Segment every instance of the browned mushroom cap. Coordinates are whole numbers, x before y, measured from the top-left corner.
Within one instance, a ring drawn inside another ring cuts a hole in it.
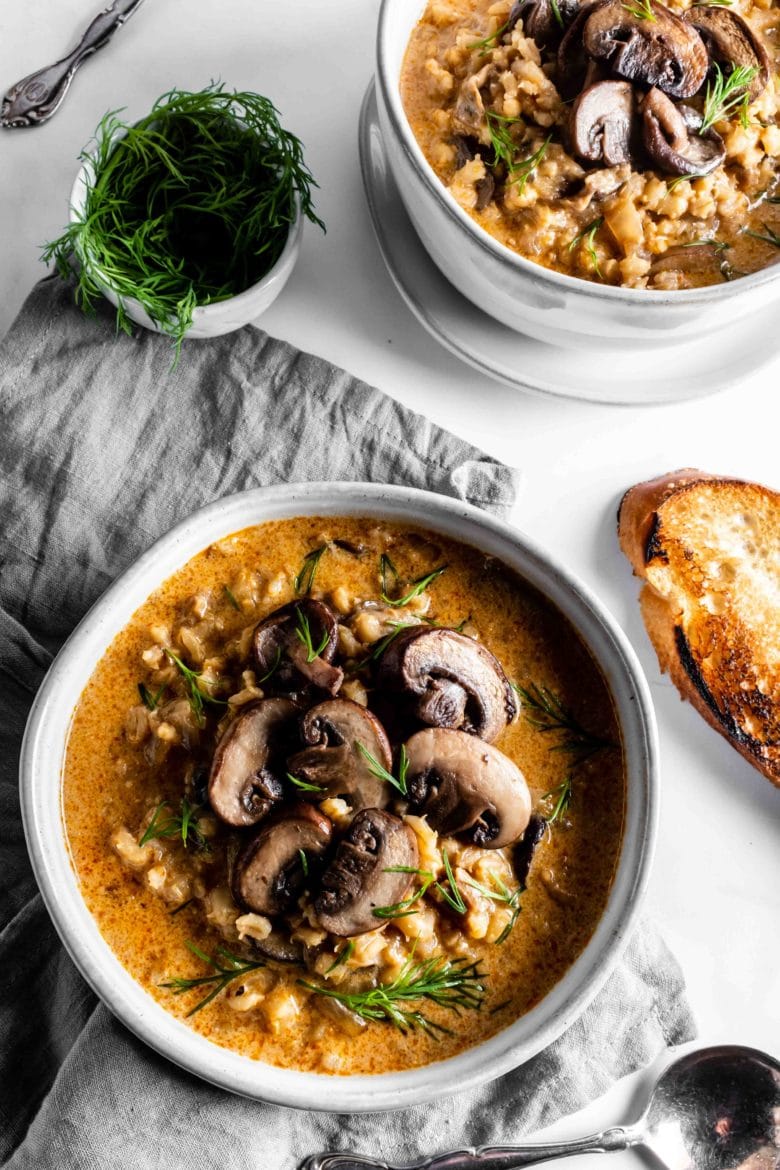
[[[747,91],[749,101],[753,102],[766,87],[772,66],[768,52],[759,34],[737,13],[725,8],[701,5],[696,5],[686,13],[685,19],[697,29],[709,53],[710,59],[731,70],[736,67],[756,68],[757,72]]]
[[[570,128],[572,143],[575,151],[580,157],[593,162],[601,161],[611,167],[630,161],[632,156],[631,142],[635,102],[633,87],[626,81],[601,81],[590,86],[580,95],[572,109]]]
[[[299,709],[291,700],[283,698],[269,698],[245,706],[240,714],[230,725],[218,743],[213,759],[208,782],[208,798],[212,809],[221,820],[234,827],[246,827],[258,823],[285,796],[280,776],[284,774],[283,762],[296,735]]]
[[[261,676],[272,672],[272,684],[291,689],[297,685],[310,684],[335,695],[343,680],[343,671],[331,665],[337,647],[338,629],[335,616],[328,606],[322,602],[307,598],[281,607],[259,623],[254,632],[254,653]],[[300,634],[307,624],[313,649],[318,649],[325,639],[325,643],[320,653],[309,661],[309,651]]]
[[[330,820],[311,805],[300,801],[276,817],[247,842],[236,859],[232,877],[233,897],[246,909],[260,914],[273,916],[284,913],[294,905],[306,883],[310,868],[325,851],[331,839],[332,827]]]
[[[595,0],[595,2],[582,4],[565,34],[558,48],[557,57],[558,78],[556,83],[560,93],[567,99],[580,92],[583,86],[594,80],[590,75],[595,64],[587,55],[583,47],[583,29],[590,16],[610,1],[608,0]]]
[[[672,96],[679,98],[690,96],[698,91],[704,81],[709,64],[705,46],[695,29],[656,0],[648,0],[654,19],[644,18],[633,7],[618,0],[608,1],[589,16],[583,27],[583,47],[593,58],[607,61],[613,72],[623,78],[649,86],[656,86]]]
[[[506,32],[511,31],[522,18],[523,24],[523,32],[541,47],[548,47],[560,41],[566,28],[576,16],[579,10],[578,0],[526,0],[521,0],[511,8],[505,29]]]
[[[415,715],[424,723],[439,727],[458,728],[491,742],[517,714],[517,704],[514,693],[498,660],[482,644],[451,629],[419,626],[402,633],[392,641],[380,659],[378,683],[409,697]]]
[[[384,808],[392,797],[388,784],[373,774],[368,760],[356,745],[361,744],[386,770],[392,768],[392,753],[385,731],[378,719],[364,707],[348,699],[335,698],[321,703],[310,709],[301,722],[302,740],[311,746],[288,759],[289,772],[308,783],[327,790],[328,796],[343,797],[355,812],[367,807]]]
[[[475,844],[485,848],[500,848],[518,839],[525,830],[531,814],[531,798],[523,775],[512,760],[491,745],[458,731],[427,729],[412,736],[406,745],[409,762],[407,778],[411,809],[425,815],[433,828],[443,835],[462,834]]]
[[[643,140],[648,153],[653,161],[665,172],[676,176],[705,174],[715,169],[725,159],[725,148],[722,138],[712,128],[703,135],[696,132],[696,125],[701,123],[701,117],[689,107],[677,106],[658,89],[652,89],[643,100]]]
[[[397,817],[379,809],[365,809],[356,816],[344,838],[340,841],[335,856],[322,877],[321,890],[314,903],[315,914],[322,928],[335,935],[347,937],[378,928],[383,920],[372,913],[377,908],[395,905],[405,897],[411,885],[412,876],[405,872],[387,872],[399,868],[414,869],[418,866],[419,854],[416,838],[412,829]]]

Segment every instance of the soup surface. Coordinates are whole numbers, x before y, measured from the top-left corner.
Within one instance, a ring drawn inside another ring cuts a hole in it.
[[[618,725],[606,685],[588,651],[562,615],[512,572],[475,549],[418,529],[366,519],[300,518],[246,529],[203,550],[151,595],[101,658],[74,714],[64,767],[63,802],[67,838],[83,895],[109,945],[133,977],[164,1007],[215,1043],[279,1066],[337,1074],[376,1073],[434,1062],[480,1042],[531,1008],[552,988],[586,945],[605,907],[620,850],[625,800],[624,765]],[[486,801],[468,784],[450,800],[462,763],[417,762],[431,736],[486,763],[491,784],[505,786]],[[257,742],[239,738],[265,711],[288,712],[285,744],[255,772]],[[410,648],[427,654],[425,689],[402,694],[392,668]],[[225,785],[247,768],[254,786],[236,806]],[[317,627],[319,604],[332,613],[335,633],[329,650]],[[334,711],[372,724],[351,743]],[[374,838],[402,847],[371,872]],[[261,871],[270,850],[288,850],[270,885]],[[487,678],[463,700],[464,680],[477,658]],[[349,883],[378,882],[368,903]],[[307,740],[305,715],[325,711]],[[499,678],[498,705],[484,696]],[[357,766],[363,788],[348,789]]]
[[[429,163],[461,207],[502,244],[530,260],[564,273],[604,283],[638,288],[681,289],[730,281],[780,260],[780,204],[778,182],[780,83],[777,72],[779,10],[773,0],[724,0],[693,5],[681,0],[663,6],[655,0],[528,0],[523,5],[504,0],[431,0],[411,37],[402,70],[401,93],[410,125]]]

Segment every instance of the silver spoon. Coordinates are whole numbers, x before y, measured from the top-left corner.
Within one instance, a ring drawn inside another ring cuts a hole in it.
[[[780,1164],[780,1063],[757,1050],[736,1046],[720,1046],[693,1051],[672,1063],[659,1077],[643,1116],[632,1126],[610,1128],[599,1134],[577,1140],[546,1144],[468,1149],[433,1157],[410,1166],[407,1170],[510,1170],[573,1154],[609,1152],[635,1147],[649,1149],[668,1170],[775,1170]],[[400,1170],[379,1159],[349,1153],[328,1153],[311,1156],[301,1164],[300,1170]]]
[[[0,125],[5,128],[31,127],[47,121],[56,111],[64,99],[74,75],[85,59],[106,44],[117,29],[122,26],[140,6],[143,0],[117,0],[96,16],[85,32],[76,48],[61,60],[29,75],[14,84],[4,96],[0,116]]]

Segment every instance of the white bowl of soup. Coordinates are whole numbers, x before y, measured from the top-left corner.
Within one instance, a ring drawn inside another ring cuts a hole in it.
[[[751,37],[760,38],[762,92],[753,105],[732,104],[730,120],[717,122],[726,162],[706,174],[669,173],[643,153],[616,165],[585,159],[572,147],[567,123],[579,82],[568,97],[553,51],[577,5],[528,0],[528,5],[560,17],[561,29],[541,50],[517,17],[518,4],[492,4],[485,0],[382,0],[377,35],[376,87],[382,136],[390,168],[422,245],[449,281],[479,308],[512,328],[545,341],[572,347],[649,347],[690,341],[714,330],[733,329],[737,345],[740,320],[780,296],[780,207],[777,200],[780,96],[772,62],[777,9],[747,5]],[[634,139],[640,132],[647,86],[625,82],[602,61],[591,61],[595,79],[614,88],[610,99],[633,102]],[[681,18],[688,1],[643,21],[640,7],[608,2],[638,30],[659,29],[662,18],[683,26],[701,49],[702,39]],[[659,95],[664,117],[700,119],[699,109]],[[583,129],[584,150],[602,148],[605,113],[597,108],[591,133]],[[696,96],[688,100],[701,106],[715,66],[713,59]],[[614,49],[629,36],[601,37]],[[716,20],[743,20],[739,15],[723,15],[720,9]]]
[[[568,1028],[602,986],[635,927],[649,872],[658,812],[657,748],[652,702],[635,655],[617,624],[585,586],[523,534],[465,503],[418,490],[363,484],[309,484],[251,491],[216,501],[165,534],[106,591],[63,647],[35,699],[21,755],[21,795],[29,852],[47,908],[70,955],[90,985],[124,1024],[168,1059],[226,1090],[293,1107],[340,1111],[374,1111],[411,1106],[497,1077],[538,1052]]]

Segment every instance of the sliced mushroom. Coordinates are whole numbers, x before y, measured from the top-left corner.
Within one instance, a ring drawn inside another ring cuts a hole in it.
[[[685,273],[698,274],[710,272],[723,265],[724,259],[722,251],[715,242],[703,241],[670,247],[653,261],[650,271],[652,275],[665,271],[679,271]]]
[[[571,136],[574,149],[579,156],[591,162],[602,162],[611,167],[631,161],[632,129],[636,102],[632,86],[626,81],[600,81],[584,90],[577,100],[572,110],[571,121]]]
[[[378,678],[380,683],[409,698],[415,717],[428,725],[462,729],[491,743],[517,714],[517,703],[512,689],[499,662],[487,648],[473,639],[447,628],[420,626],[403,632],[391,642],[380,661]]]
[[[522,888],[526,887],[531,866],[535,852],[545,835],[547,828],[547,821],[541,816],[533,813],[521,839],[514,848],[513,862],[517,883]]]
[[[285,913],[295,904],[317,859],[323,855],[330,842],[333,829],[330,820],[310,804],[299,802],[284,811],[249,840],[236,858],[232,878],[233,893],[237,902],[250,911],[271,916]]]
[[[517,840],[525,830],[531,814],[531,798],[524,777],[515,763],[493,746],[459,731],[439,729],[426,729],[415,734],[406,743],[409,764],[407,778],[411,810],[424,814],[432,828],[443,835],[460,834],[482,848],[500,848]]]
[[[695,94],[704,82],[709,65],[706,48],[695,28],[656,0],[648,0],[654,19],[645,18],[631,5],[618,0],[608,0],[598,10],[590,14],[583,27],[582,38],[585,51],[597,60],[605,60],[617,76],[649,86],[656,86],[673,97],[683,98]]]
[[[305,950],[302,943],[297,941],[293,942],[286,931],[274,928],[264,940],[252,940],[252,950],[276,963],[301,965],[305,958]]]
[[[261,675],[271,674],[272,684],[291,689],[298,685],[309,684],[333,694],[337,693],[343,680],[343,670],[331,665],[338,643],[338,625],[335,615],[325,603],[307,598],[281,607],[260,622],[255,630],[253,638],[255,658]],[[313,649],[318,649],[325,639],[323,649],[309,661],[309,650],[299,634],[307,624]]]
[[[208,800],[215,814],[226,824],[239,828],[254,825],[264,818],[275,804],[281,801],[284,795],[281,777],[284,773],[283,762],[297,733],[298,706],[288,698],[268,698],[245,706],[239,716],[231,723],[217,745],[208,781]]]
[[[288,769],[292,774],[308,783],[327,790],[329,796],[344,798],[355,812],[368,807],[385,808],[392,795],[388,783],[373,775],[369,762],[357,745],[361,744],[386,770],[392,769],[392,753],[384,728],[375,716],[359,704],[347,699],[336,698],[321,703],[310,709],[301,721],[301,737],[309,747],[288,759]]]
[[[483,92],[496,74],[495,67],[489,62],[476,74],[466,79],[461,86],[452,114],[452,124],[456,132],[466,136],[475,136],[480,140],[486,129],[486,112]]]
[[[697,133],[696,123],[701,124],[700,116],[689,107],[677,106],[658,89],[652,89],[643,100],[643,138],[646,149],[652,160],[666,173],[677,176],[707,174],[722,163],[725,157],[725,146],[719,134],[710,128],[704,135]]]
[[[557,86],[561,94],[568,99],[580,92],[582,88],[600,79],[592,75],[595,64],[586,54],[583,45],[583,29],[589,17],[607,4],[610,0],[595,0],[595,2],[582,4],[559,45],[557,55]]]
[[[379,809],[364,809],[355,818],[346,834],[339,843],[335,856],[322,876],[321,890],[314,903],[315,914],[322,928],[337,936],[348,937],[378,928],[384,921],[373,914],[375,909],[396,904],[406,896],[413,880],[408,872],[387,872],[399,868],[413,869],[418,866],[419,854],[416,838],[412,829],[399,818]]]
[[[532,39],[542,48],[547,48],[561,40],[566,28],[576,16],[579,9],[578,0],[541,0],[521,0],[514,4],[510,12],[505,30],[510,32],[522,18],[524,34]]]
[[[737,67],[755,68],[757,72],[747,91],[749,103],[755,101],[766,87],[772,67],[771,60],[761,37],[738,13],[726,8],[707,5],[696,5],[686,13],[686,20],[696,28],[708,51],[711,59],[730,71]]]

